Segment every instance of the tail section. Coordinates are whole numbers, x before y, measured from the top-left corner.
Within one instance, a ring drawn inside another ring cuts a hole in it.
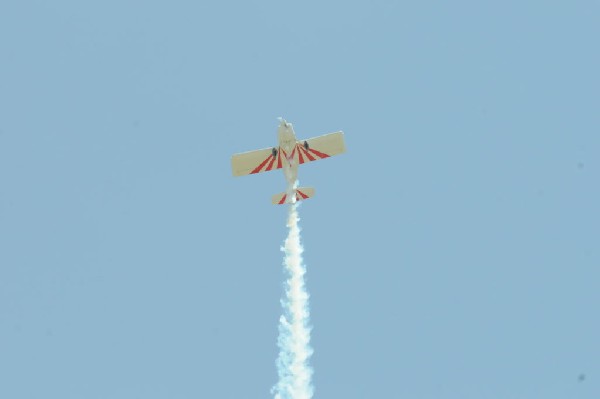
[[[296,201],[307,199],[313,197],[315,193],[315,189],[311,187],[300,187],[295,189],[296,197]],[[284,204],[291,201],[288,197],[287,193],[283,192],[272,196],[272,204]]]

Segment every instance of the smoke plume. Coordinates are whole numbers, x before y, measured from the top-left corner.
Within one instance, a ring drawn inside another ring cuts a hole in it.
[[[303,248],[301,244],[298,211],[298,205],[295,200],[295,190],[296,185],[288,188],[288,198],[290,198],[288,218],[287,224],[289,231],[282,250],[285,254],[284,262],[287,278],[285,285],[285,296],[282,300],[283,313],[279,321],[279,335],[278,339],[279,355],[276,363],[277,367],[279,380],[272,390],[275,399],[310,399],[313,395],[313,388],[311,380],[313,371],[309,364],[309,359],[313,351],[310,345],[309,298],[304,281],[306,269],[302,259]]]

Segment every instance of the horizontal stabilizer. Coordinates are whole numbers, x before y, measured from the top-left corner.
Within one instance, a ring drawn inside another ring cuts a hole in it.
[[[296,196],[296,201],[307,199],[313,197],[315,193],[315,189],[311,187],[300,187],[295,190]],[[272,196],[272,204],[283,204],[291,202],[286,192],[284,192]]]

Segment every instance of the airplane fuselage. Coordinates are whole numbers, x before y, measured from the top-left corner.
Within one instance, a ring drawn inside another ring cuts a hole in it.
[[[287,122],[283,119],[282,119],[278,129],[279,149],[281,152],[280,156],[283,161],[282,167],[286,179],[289,185],[292,185],[296,182],[298,173],[298,156],[296,155],[295,148],[297,142],[294,130],[292,124]]]

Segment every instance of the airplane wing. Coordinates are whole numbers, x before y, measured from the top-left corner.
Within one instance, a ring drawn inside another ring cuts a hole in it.
[[[240,176],[258,173],[281,168],[282,164],[279,152],[278,147],[272,147],[233,155],[231,159],[232,172],[234,176]]]
[[[300,164],[317,160],[340,154],[345,152],[344,133],[340,131],[333,133],[327,134],[305,140],[299,140],[296,147],[298,154]]]

